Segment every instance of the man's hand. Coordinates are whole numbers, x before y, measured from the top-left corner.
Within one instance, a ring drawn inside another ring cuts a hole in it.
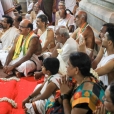
[[[4,66],[3,71],[5,71],[3,72],[7,74],[13,70],[14,70],[15,67],[12,65],[8,65],[10,66]]]
[[[25,107],[26,109],[25,104],[30,102],[28,101],[30,100],[29,97],[27,98],[26,99],[22,101],[22,108],[25,109]]]

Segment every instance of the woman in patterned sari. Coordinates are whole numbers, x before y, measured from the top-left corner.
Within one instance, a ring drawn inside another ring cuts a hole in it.
[[[96,107],[96,109],[93,114],[114,114],[114,82],[112,82],[107,88],[105,91],[105,94],[103,98],[104,104],[99,106],[100,107]]]
[[[92,70],[91,69],[91,61],[89,57],[85,53],[79,52],[75,52],[70,54],[69,60],[67,68],[67,79],[69,76],[76,80],[76,83],[73,87],[71,83],[70,85],[66,79],[66,76],[62,78],[63,79],[59,81],[60,83],[60,89],[62,101],[63,106],[64,110],[64,114],[93,114],[91,113],[95,110],[96,106],[100,106],[98,105],[102,104],[102,98],[104,95],[104,91],[99,81],[93,76],[91,75],[97,74]],[[92,71],[91,73],[89,72]]]

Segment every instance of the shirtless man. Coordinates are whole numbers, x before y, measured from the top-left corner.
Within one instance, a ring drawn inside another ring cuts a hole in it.
[[[37,69],[37,70],[41,69],[40,61],[39,61],[37,56],[40,54],[41,54],[41,46],[38,38],[37,35],[35,35],[32,29],[33,29],[33,27],[32,23],[28,20],[24,19],[25,20],[22,20],[19,26],[20,33],[23,35],[21,35],[16,39],[15,40],[14,44],[9,53],[6,59],[6,61],[4,65],[4,72],[7,74],[11,74],[12,72],[12,71],[16,70],[18,71],[16,73],[17,77],[24,76],[22,75],[26,76],[30,74],[29,73]]]
[[[92,53],[93,48],[94,50],[95,40],[93,30],[91,28],[88,24],[87,21],[87,13],[83,11],[79,10],[76,14],[75,21],[77,27],[78,25],[78,27],[71,36],[72,38],[77,39],[75,40],[79,43],[81,40],[85,40],[87,50],[92,51],[89,53]],[[84,39],[82,39],[83,36]]]
[[[53,30],[47,28],[47,24],[48,20],[47,16],[43,14],[42,14],[38,16],[36,22],[37,26],[40,31],[41,32],[37,34],[40,36],[39,40],[40,38],[42,49],[42,53],[45,52],[53,50],[51,49],[55,47],[54,33]]]
[[[107,54],[107,56],[103,57],[102,58],[98,65],[97,64],[97,68],[95,70],[98,74],[100,76],[100,80],[103,81],[104,84],[107,85],[111,83],[112,80],[113,82],[114,78],[114,27],[110,28],[107,29],[105,34],[102,39],[102,47],[106,48]],[[101,58],[96,58],[99,59]]]

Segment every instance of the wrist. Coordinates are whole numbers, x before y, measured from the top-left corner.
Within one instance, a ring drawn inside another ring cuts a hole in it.
[[[34,98],[30,95],[27,97],[30,99]]]
[[[67,94],[62,94],[61,97],[62,100],[67,99],[69,100],[70,98],[71,97]]]

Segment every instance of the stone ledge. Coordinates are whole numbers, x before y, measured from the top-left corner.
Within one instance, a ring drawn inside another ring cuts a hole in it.
[[[105,8],[101,6],[95,4],[85,1],[81,1],[79,5],[81,9],[82,9],[88,12],[102,20],[108,23],[114,23],[114,11],[111,10],[107,8]]]

